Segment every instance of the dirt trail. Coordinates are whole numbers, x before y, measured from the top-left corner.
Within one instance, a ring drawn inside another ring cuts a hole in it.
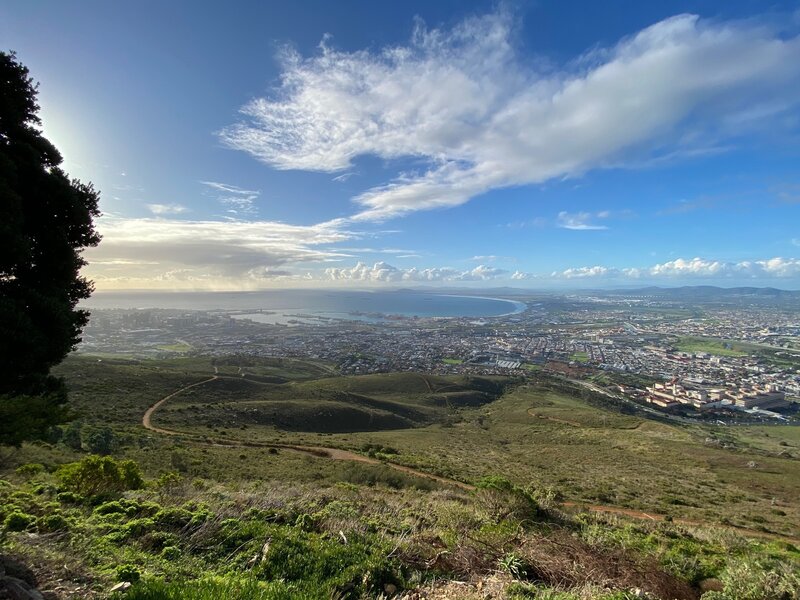
[[[159,409],[162,405],[172,398],[180,394],[189,389],[200,386],[220,378],[220,376],[216,374],[211,377],[202,381],[188,385],[166,396],[147,409],[142,418],[142,425],[147,429],[160,433],[170,435],[177,433],[173,431],[159,428],[156,427],[151,424],[151,418],[155,411]]]
[[[439,476],[390,461],[380,460],[350,451],[334,447],[301,445],[248,441],[233,441],[207,438],[209,437],[154,426],[151,422],[153,414],[169,400],[189,389],[200,386],[223,377],[216,374],[209,378],[186,386],[166,396],[147,409],[142,418],[142,426],[151,431],[165,435],[186,437],[196,443],[222,447],[276,448],[293,451],[308,455],[335,460],[342,460],[374,465],[382,465],[404,473],[471,491],[477,489],[473,485],[450,478]],[[565,507],[586,509],[595,512],[625,516],[640,519],[660,522],[666,519],[664,515],[654,514],[615,506],[590,504],[578,502],[565,501],[560,504]],[[788,541],[794,544],[800,543],[800,537],[763,532],[734,526],[721,526],[717,524],[674,517],[673,522],[681,525],[726,528],[746,536],[767,539]]]

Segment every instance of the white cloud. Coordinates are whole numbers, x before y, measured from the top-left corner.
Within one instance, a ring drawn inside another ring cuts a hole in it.
[[[800,259],[779,257],[768,259],[750,261],[730,262],[698,258],[689,259],[681,258],[644,268],[618,268],[599,266],[570,268],[545,275],[518,271],[511,275],[511,279],[517,281],[559,279],[585,279],[589,278],[613,280],[626,279],[654,280],[733,279],[739,280],[756,279],[793,279],[800,278]]]
[[[410,282],[451,282],[486,281],[498,278],[508,273],[501,269],[480,265],[470,270],[459,270],[447,267],[417,269],[419,268],[401,269],[383,262],[378,262],[371,266],[359,261],[355,266],[348,268],[329,268],[325,270],[324,275],[328,280],[337,281],[353,281],[373,283]]]
[[[201,181],[199,182],[217,193],[217,198],[219,202],[228,207],[226,212],[231,215],[240,216],[252,216],[258,213],[255,205],[255,201],[260,195],[260,190],[251,190],[228,184],[211,181]]]
[[[261,192],[258,190],[250,190],[233,185],[211,181],[200,181],[200,183],[212,189],[225,194],[231,194],[247,196],[255,195],[258,196]]]
[[[162,215],[179,214],[188,212],[188,208],[179,204],[147,204],[146,206],[149,211],[155,215]]]
[[[405,173],[354,198],[361,208],[354,220],[380,220],[418,210],[455,206],[491,189],[578,175],[591,169],[623,165],[664,156],[689,155],[725,143],[734,136],[764,129],[769,119],[794,107],[800,95],[800,39],[757,23],[705,21],[686,13],[661,21],[608,48],[593,51],[559,70],[540,68],[541,61],[521,56],[514,50],[512,14],[501,12],[467,20],[451,30],[429,29],[418,23],[407,45],[349,52],[335,50],[323,39],[320,54],[306,58],[289,49],[283,51],[281,85],[269,96],[252,100],[241,109],[242,120],[220,132],[221,140],[231,148],[242,150],[274,168],[329,172],[349,171],[356,156],[373,155],[385,159],[409,157],[427,162],[422,173]]]
[[[607,226],[592,222],[592,218],[606,218],[611,214],[607,211],[598,212],[594,215],[588,212],[568,213],[562,210],[558,215],[557,223],[558,227],[573,230],[607,230]]]
[[[353,239],[354,234],[341,230],[336,223],[302,226],[266,221],[184,221],[148,218],[136,219],[104,216],[97,220],[98,229],[104,238],[100,245],[86,250],[85,256],[90,263],[83,272],[96,282],[99,288],[198,287],[212,289],[246,289],[261,286],[265,280],[290,275],[288,267],[335,260],[348,255],[321,248]]]
[[[695,258],[690,260],[678,259],[653,266],[648,270],[648,274],[655,277],[661,276],[672,277],[688,276],[695,277],[732,277],[755,278],[781,278],[800,277],[800,259],[775,257],[771,259],[751,261],[731,262],[718,261]]]

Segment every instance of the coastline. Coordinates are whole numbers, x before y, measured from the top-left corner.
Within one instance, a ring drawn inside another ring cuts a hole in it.
[[[525,311],[529,307],[526,303],[519,301],[502,298],[486,296],[467,295],[457,294],[435,294],[440,296],[477,299],[490,300],[509,303],[515,306],[514,310],[510,312],[480,318],[494,318],[516,314],[519,314]]]

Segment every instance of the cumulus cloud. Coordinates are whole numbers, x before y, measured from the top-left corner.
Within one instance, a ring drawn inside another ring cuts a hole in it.
[[[630,279],[651,280],[734,279],[738,280],[753,279],[790,279],[800,277],[800,259],[775,257],[770,259],[734,262],[697,258],[690,259],[681,258],[644,268],[616,268],[600,266],[568,268],[562,271],[555,271],[549,274],[540,274],[517,271],[510,276],[513,281],[591,279],[607,280]]]
[[[177,204],[147,204],[146,206],[149,211],[155,215],[164,215],[179,214],[187,212],[189,209],[183,205]]]
[[[411,157],[425,165],[420,172],[406,172],[353,198],[360,208],[353,220],[381,220],[415,211],[459,205],[488,190],[578,175],[591,169],[642,162],[643,158],[698,153],[698,143],[723,144],[736,135],[761,129],[769,119],[794,107],[800,96],[800,38],[751,21],[733,22],[705,21],[693,15],[682,14],[654,24],[608,48],[594,50],[559,69],[542,69],[539,61],[518,55],[513,38],[513,14],[504,11],[466,20],[450,30],[428,28],[419,21],[406,45],[348,52],[335,49],[324,39],[319,54],[307,58],[290,49],[283,50],[281,82],[270,95],[252,100],[241,109],[241,120],[219,132],[225,145],[246,152],[273,168],[328,172],[348,172],[357,157],[367,155],[388,159]]]
[[[401,269],[380,261],[371,266],[361,262],[350,268],[327,268],[324,273],[326,279],[334,281],[353,281],[373,283],[412,282],[453,282],[486,281],[499,278],[508,272],[504,270],[483,265],[478,266],[470,270],[460,270],[447,267],[418,269],[418,268]]]
[[[800,277],[800,259],[775,257],[771,259],[751,261],[729,262],[702,259],[696,258],[688,260],[678,259],[651,267],[647,273],[652,276],[678,277],[682,276],[701,277],[710,277],[779,278]]]
[[[558,227],[573,230],[604,230],[609,228],[607,226],[593,222],[593,218],[606,218],[610,215],[609,211],[601,211],[595,214],[587,212],[569,213],[565,211],[561,211],[558,215],[557,223]]]

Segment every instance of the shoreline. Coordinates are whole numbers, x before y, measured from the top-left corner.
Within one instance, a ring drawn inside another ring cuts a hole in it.
[[[470,318],[494,318],[516,314],[519,314],[525,311],[528,307],[527,303],[519,301],[503,298],[484,296],[453,294],[435,294],[440,296],[451,297],[489,300],[509,303],[515,306],[514,310],[510,312],[497,315],[493,315],[488,317],[467,317]],[[446,317],[449,318],[459,318],[457,317]]]

